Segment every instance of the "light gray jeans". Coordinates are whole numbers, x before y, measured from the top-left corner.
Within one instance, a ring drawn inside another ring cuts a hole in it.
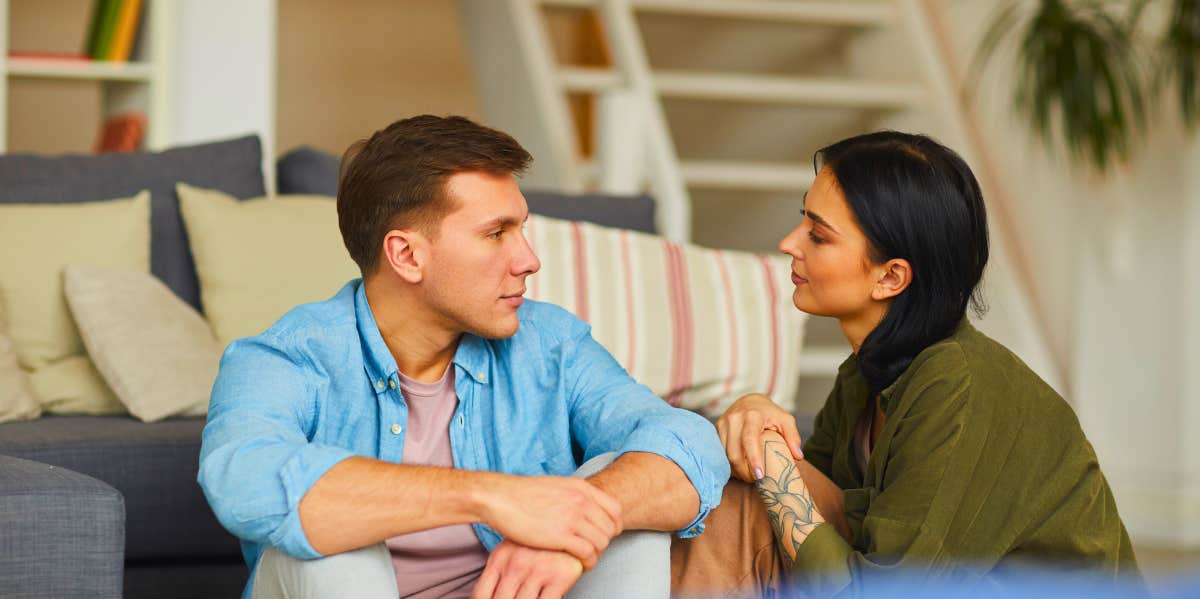
[[[314,560],[301,560],[284,555],[273,548],[268,548],[261,557],[255,571],[251,599],[319,599],[344,597],[358,599],[395,599],[399,593],[389,551],[382,542],[367,547]],[[569,598],[629,597],[668,598],[670,589],[670,533],[649,531],[629,531],[614,538],[594,569],[583,574],[568,594]],[[573,475],[586,478],[600,471],[615,459],[615,453],[598,455],[584,464]]]

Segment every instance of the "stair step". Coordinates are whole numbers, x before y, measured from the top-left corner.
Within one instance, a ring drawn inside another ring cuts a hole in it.
[[[925,96],[922,86],[913,84],[864,82],[844,79],[813,78],[672,71],[655,71],[654,83],[659,94],[666,97],[749,102],[805,104],[863,108],[898,109],[916,106]]]
[[[786,22],[839,26],[866,27],[883,26],[891,23],[895,17],[891,6],[885,2],[853,2],[822,0],[744,0],[740,1],[722,0],[631,0],[632,7],[640,12],[678,15]],[[542,0],[542,5],[575,8],[595,8],[598,4],[597,0]]]
[[[815,176],[810,166],[794,163],[750,162],[714,160],[682,160],[680,166],[685,181],[691,188],[722,189],[747,189],[802,192],[811,186]]]
[[[622,80],[620,76],[615,70],[605,67],[586,67],[573,66],[569,67],[560,67],[559,72],[559,78],[562,85],[566,90],[573,92],[582,92],[595,93],[614,90],[622,86]]]
[[[851,353],[849,347],[825,346],[807,346],[802,349],[799,356],[799,372],[801,376],[820,377],[832,377],[836,376],[838,369]]]
[[[657,71],[653,73],[655,89],[664,97],[746,102],[803,104],[876,109],[901,109],[917,106],[925,96],[924,88],[918,84],[869,82],[846,79],[813,78],[676,71]],[[594,93],[618,89],[623,82],[619,74],[611,68],[568,66],[559,68],[560,82],[567,91]]]

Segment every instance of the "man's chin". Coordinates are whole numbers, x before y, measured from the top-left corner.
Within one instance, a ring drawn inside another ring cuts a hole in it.
[[[519,328],[519,321],[514,313],[510,317],[498,320],[485,327],[480,327],[472,333],[480,337],[488,339],[506,339],[515,335]],[[507,321],[511,319],[511,323]]]

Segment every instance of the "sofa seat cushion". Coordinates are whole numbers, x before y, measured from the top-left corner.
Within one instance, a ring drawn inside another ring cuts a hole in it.
[[[126,510],[126,558],[132,560],[189,557],[228,557],[241,556],[238,541],[220,526],[210,509],[196,481],[203,418],[184,418],[144,423],[127,416],[51,416],[32,421],[0,424],[0,454],[51,464],[91,476],[112,486],[124,495]]]

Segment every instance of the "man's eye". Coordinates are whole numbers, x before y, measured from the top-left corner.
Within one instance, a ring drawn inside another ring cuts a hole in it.
[[[499,230],[494,232],[487,235],[487,237],[492,239],[497,240],[502,236],[503,232],[503,230]]]

